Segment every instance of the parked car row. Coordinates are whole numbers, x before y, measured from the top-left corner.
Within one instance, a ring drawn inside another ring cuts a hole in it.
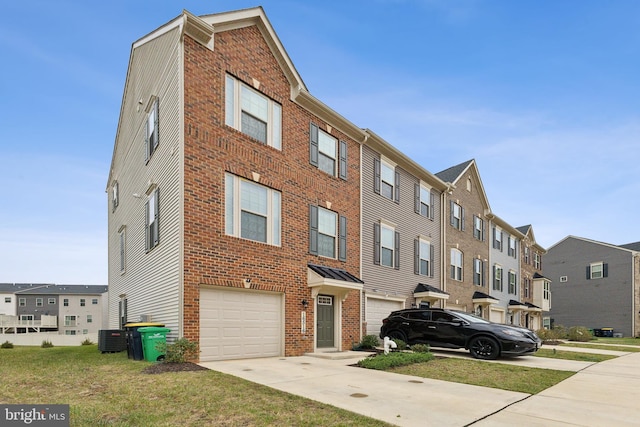
[[[427,309],[405,309],[392,312],[383,322],[380,333],[380,338],[388,337],[394,339],[400,339],[409,345],[418,344],[427,344],[433,347],[442,348],[467,349],[474,358],[489,360],[495,359],[501,356],[515,356],[533,354],[540,348],[542,341],[533,331],[525,328],[491,322],[471,314],[453,310],[431,308]]]

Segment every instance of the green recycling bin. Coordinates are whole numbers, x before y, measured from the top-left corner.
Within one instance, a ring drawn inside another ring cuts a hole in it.
[[[166,340],[166,336],[170,329],[163,327],[143,327],[138,329],[139,334],[140,333],[144,358],[145,360],[154,362],[163,360],[165,356]]]

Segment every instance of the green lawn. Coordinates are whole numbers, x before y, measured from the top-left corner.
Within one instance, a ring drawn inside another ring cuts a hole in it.
[[[533,368],[497,363],[490,363],[474,360],[454,358],[439,358],[425,363],[420,363],[389,369],[392,372],[421,377],[501,389],[532,394],[538,393],[572,376],[574,372]]]
[[[271,426],[275,425],[298,426],[384,426],[388,424],[324,404],[286,393],[214,371],[174,372],[150,375],[142,372],[151,362],[129,360],[125,352],[101,354],[95,345],[88,346],[43,348],[35,347],[16,347],[12,349],[0,349],[0,364],[2,368],[2,380],[0,384],[0,402],[7,404],[70,404],[71,426],[202,426],[206,425],[227,426]]]
[[[615,358],[618,356],[588,353],[582,353],[574,351],[555,351],[551,349],[545,348],[540,348],[534,355],[538,357],[552,358],[557,359],[571,360],[591,362],[599,362]]]

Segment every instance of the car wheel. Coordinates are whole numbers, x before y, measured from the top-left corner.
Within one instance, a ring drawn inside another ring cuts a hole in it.
[[[473,340],[470,342],[469,349],[470,353],[474,358],[486,360],[492,360],[497,359],[500,353],[500,349],[498,344],[496,340],[492,338],[482,336],[471,339]]]
[[[394,339],[401,340],[406,343],[407,343],[407,339],[405,334],[401,331],[395,330],[396,331],[391,331],[388,335],[390,339]]]

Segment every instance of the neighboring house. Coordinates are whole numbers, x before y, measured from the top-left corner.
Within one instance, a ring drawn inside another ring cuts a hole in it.
[[[437,173],[436,176],[448,184],[444,206],[445,268],[443,291],[449,293],[449,298],[446,302],[446,307],[472,313],[481,307],[483,317],[488,318],[485,308],[493,302],[490,296],[489,253],[489,220],[490,208],[475,160],[470,160]]]
[[[583,326],[590,328],[613,328],[614,332],[630,337],[637,337],[640,332],[639,328],[640,316],[640,242],[618,246],[575,236],[569,236],[549,248],[545,256],[544,275],[554,282],[553,295],[553,303],[550,313],[554,325],[562,325],[566,327]]]
[[[362,147],[362,278],[365,283],[364,319],[366,323],[366,333],[378,335],[384,318],[388,316],[391,311],[424,304],[443,307],[442,302],[449,296],[441,290],[442,276],[442,195],[446,187],[445,183],[388,144],[372,132],[368,131],[371,135]]]
[[[535,330],[551,327],[549,312],[551,308],[551,280],[546,277],[542,274],[543,268],[543,257],[546,253],[546,250],[536,242],[535,236],[531,225],[516,227],[523,237],[520,244],[521,272],[521,301],[527,306],[527,310],[521,310],[521,315],[522,325],[530,329]]]
[[[315,351],[347,350],[361,338],[360,219],[360,148],[368,135],[312,96],[301,79],[261,7],[198,17],[186,12],[133,43],[107,187],[110,203],[108,218],[109,251],[110,328],[122,327],[125,323],[146,320],[163,323],[171,330],[169,338],[184,337],[199,343],[201,361],[268,356],[293,356]]]
[[[0,293],[6,295],[11,293],[15,303],[14,314],[7,314],[2,320],[4,331],[19,332],[39,331],[41,332],[57,330],[59,334],[72,335],[79,335],[96,333],[106,326],[106,317],[107,286],[93,285],[20,284],[0,284]]]
[[[528,307],[521,299],[521,263],[520,250],[522,235],[519,231],[497,216],[490,214],[489,233],[489,269],[490,273],[489,286],[490,296],[496,300],[488,306],[488,319],[495,322],[511,324],[519,326],[524,324],[522,313],[528,311]],[[483,315],[482,308],[479,304],[476,308],[476,315]]]

